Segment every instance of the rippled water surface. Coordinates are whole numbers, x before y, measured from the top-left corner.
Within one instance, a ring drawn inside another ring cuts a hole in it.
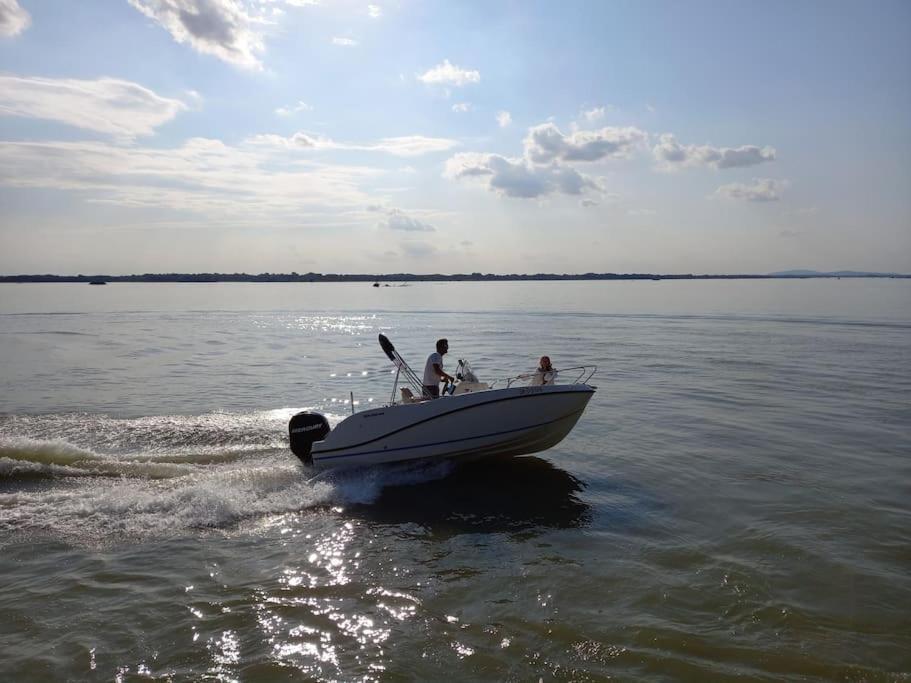
[[[220,284],[0,285],[0,680],[491,680],[911,680],[911,280],[802,280],[689,282],[423,283],[377,289],[364,284]],[[482,380],[528,371],[544,352],[559,366],[598,364],[597,392],[575,430],[560,446],[536,456],[468,465],[407,465],[313,477],[287,450],[286,420],[301,408],[320,410],[335,423],[351,411],[388,401],[393,375],[375,337],[387,333],[407,360],[420,367],[439,335],[451,339],[447,367],[467,357]]]

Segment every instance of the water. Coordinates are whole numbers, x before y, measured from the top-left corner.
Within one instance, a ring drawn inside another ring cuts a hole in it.
[[[911,668],[911,282],[898,280],[684,282],[428,283],[377,289],[361,284],[223,284],[1,285],[0,294],[0,680],[607,680],[910,680]],[[544,352],[559,366],[598,364],[597,393],[573,433],[560,446],[538,456],[464,467],[411,465],[356,472],[316,480],[287,452],[286,419],[301,408],[323,411],[334,423],[350,412],[349,391],[358,409],[388,401],[392,375],[375,337],[381,331],[418,367],[439,335],[451,339],[447,369],[466,356],[483,380],[529,370]]]

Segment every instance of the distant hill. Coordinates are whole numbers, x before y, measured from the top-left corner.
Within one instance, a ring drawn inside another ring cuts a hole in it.
[[[860,271],[840,271],[824,272],[812,270],[799,270],[793,270],[776,272],[768,274],[771,277],[903,277],[902,275],[895,273],[872,272]]]

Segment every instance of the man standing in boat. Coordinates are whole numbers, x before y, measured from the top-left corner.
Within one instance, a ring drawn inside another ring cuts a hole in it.
[[[436,343],[436,351],[428,356],[425,366],[423,381],[423,392],[425,398],[436,398],[440,396],[439,381],[453,382],[454,378],[443,370],[443,361],[442,356],[448,352],[448,339],[439,339]]]

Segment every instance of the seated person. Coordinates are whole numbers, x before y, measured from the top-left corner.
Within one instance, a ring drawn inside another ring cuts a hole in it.
[[[546,385],[550,385],[555,383],[558,372],[554,369],[548,356],[542,356],[539,362],[539,366],[533,376],[530,384],[534,386]]]

